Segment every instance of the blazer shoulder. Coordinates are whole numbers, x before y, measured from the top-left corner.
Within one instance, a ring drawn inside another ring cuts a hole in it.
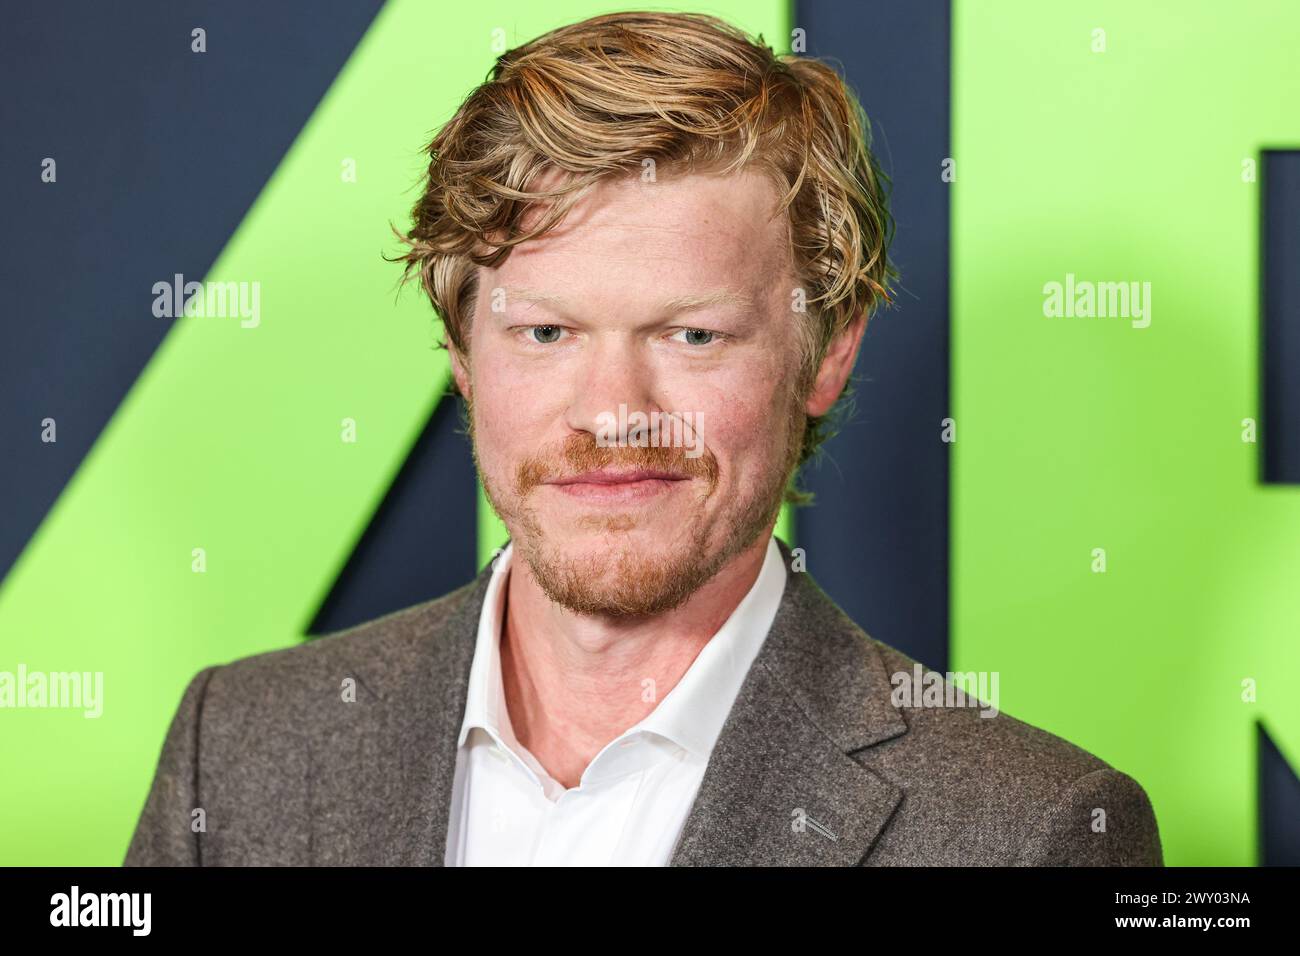
[[[985,772],[1000,766],[1013,767],[1020,779],[1031,778],[1056,787],[1092,772],[1113,768],[1101,758],[1057,735],[999,710],[994,675],[969,675],[966,682],[959,685],[950,672],[935,672],[900,651],[873,638],[867,637],[880,655],[896,694],[895,705],[907,724],[912,746],[942,747],[970,769]],[[925,696],[925,687],[916,688],[914,678],[919,665],[921,675],[935,674],[930,686],[941,687],[944,696],[939,703]],[[969,694],[958,693],[958,688],[971,690]]]
[[[1160,842],[1152,803],[1139,783],[1098,756],[1064,738],[998,710],[995,690],[989,699],[968,699],[963,706],[960,695],[915,699],[917,662],[897,649],[864,635],[877,651],[893,685],[913,684],[894,703],[909,728],[907,733],[873,750],[870,763],[905,789],[908,818],[925,822],[945,854],[965,847],[991,861],[1038,865],[1162,865]],[[930,681],[945,688],[956,685],[945,672]],[[995,687],[989,674],[984,687]]]
[[[383,698],[389,688],[406,679],[443,653],[448,653],[468,623],[467,617],[473,613],[479,581],[473,581],[447,594],[341,630],[314,637],[294,646],[253,654],[213,667],[207,689],[208,703],[227,713],[230,704],[238,704],[240,710],[263,703],[269,710],[307,701],[319,700],[323,690],[330,689],[337,695],[344,679],[353,678],[357,696]]]

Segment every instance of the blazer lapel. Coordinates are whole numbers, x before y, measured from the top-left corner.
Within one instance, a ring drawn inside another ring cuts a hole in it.
[[[670,865],[739,865],[842,866],[862,863],[903,796],[899,788],[854,760],[852,753],[905,733],[908,727],[890,702],[890,682],[879,655],[866,635],[834,604],[805,572],[791,572],[774,623],[741,689],[716,744]],[[789,568],[790,548],[777,540]]]

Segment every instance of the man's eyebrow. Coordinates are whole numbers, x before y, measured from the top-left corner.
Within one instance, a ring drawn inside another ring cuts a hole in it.
[[[667,312],[676,312],[689,311],[719,304],[736,305],[747,307],[753,306],[750,297],[725,289],[718,289],[703,293],[676,296],[663,301],[660,305],[661,310]],[[561,305],[565,303],[565,297],[557,294],[520,287],[508,287],[503,290],[507,300],[551,303]]]
[[[564,303],[564,298],[557,294],[538,291],[526,288],[507,287],[502,290],[507,300],[534,301]]]
[[[752,305],[750,298],[726,289],[720,289],[700,294],[678,296],[667,300],[662,304],[662,308],[666,311],[676,312],[685,311],[721,304],[748,307]]]

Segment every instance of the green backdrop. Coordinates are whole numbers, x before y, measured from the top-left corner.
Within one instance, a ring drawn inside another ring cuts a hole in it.
[[[1274,2],[957,2],[954,19],[953,389],[958,435],[952,463],[954,668],[1000,670],[1003,709],[1068,738],[1138,778],[1153,799],[1169,865],[1250,864],[1256,862],[1255,723],[1261,719],[1293,767],[1300,767],[1300,586],[1300,488],[1259,484],[1260,445],[1242,442],[1242,419],[1258,417],[1258,182],[1243,182],[1243,163],[1266,146],[1300,146],[1300,72],[1295,67],[1300,5]],[[1151,323],[1144,329],[1123,318],[1046,318],[1042,287],[1069,274],[1082,280],[1151,282]],[[1093,573],[1093,549],[1105,549],[1106,573]],[[1254,680],[1257,700],[1243,702],[1243,680]],[[1092,52],[1097,28],[1105,29],[1106,52]]]

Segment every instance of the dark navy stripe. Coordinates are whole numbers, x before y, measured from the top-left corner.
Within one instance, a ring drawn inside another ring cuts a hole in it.
[[[1258,771],[1260,863],[1266,866],[1300,866],[1300,780],[1269,735],[1262,722],[1257,725],[1259,765]]]
[[[1300,483],[1300,266],[1300,165],[1300,150],[1266,150],[1262,152],[1261,175],[1261,377],[1262,403],[1260,429],[1263,481],[1270,483]]]
[[[940,441],[940,421],[949,415],[949,187],[940,180],[941,161],[950,154],[950,11],[948,2],[899,3],[885,0],[848,4],[829,0],[796,2],[794,24],[807,32],[807,54],[838,60],[872,123],[875,153],[892,181],[892,204],[898,227],[892,255],[902,273],[897,307],[877,314],[869,325],[855,373],[856,416],[826,447],[829,460],[807,472],[804,485],[817,494],[818,504],[797,512],[797,541],[807,552],[808,570],[839,605],[871,635],[940,670],[948,669],[949,587],[949,447]]]

